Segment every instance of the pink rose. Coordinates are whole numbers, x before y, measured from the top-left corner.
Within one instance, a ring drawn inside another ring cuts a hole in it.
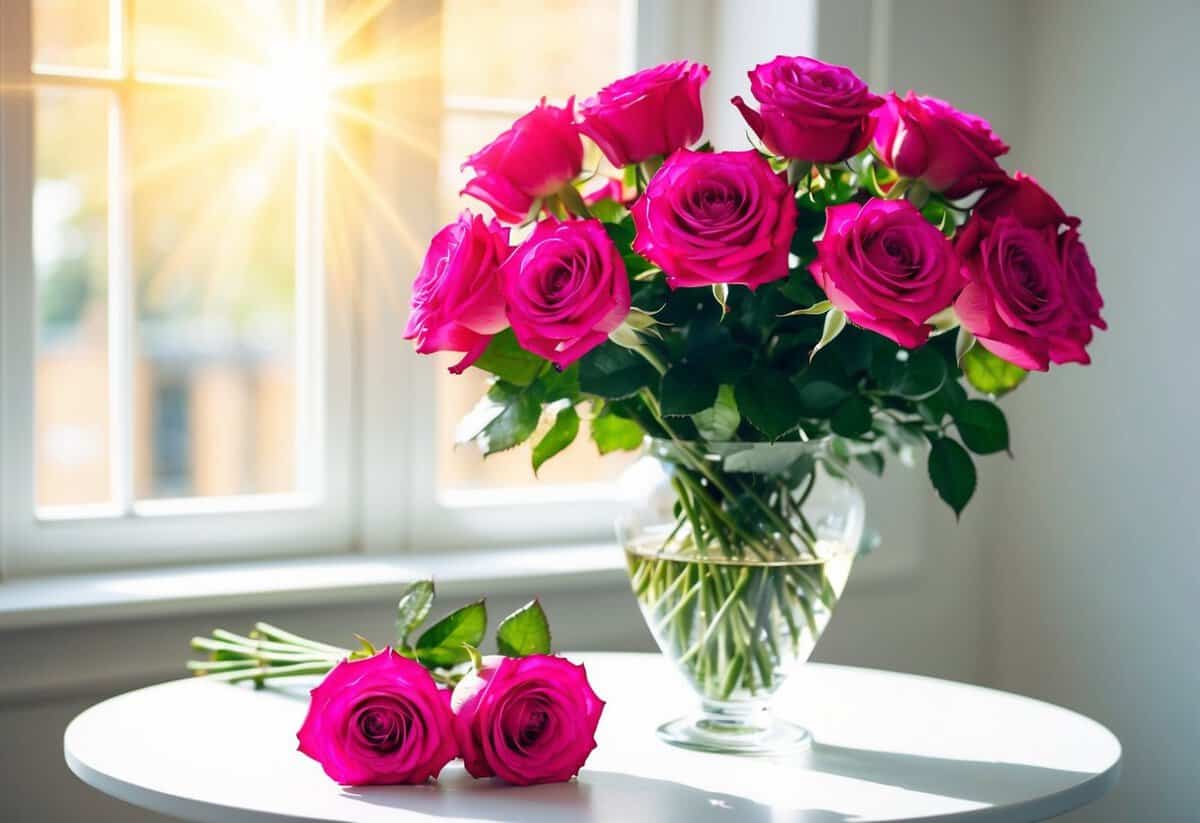
[[[499,271],[500,263],[509,255],[508,230],[493,222],[490,226],[480,217],[464,211],[455,222],[441,229],[434,237],[413,286],[412,309],[404,334],[406,339],[416,339],[416,351],[422,354],[444,351],[464,352],[465,356],[449,370],[459,374],[482,354],[493,335],[507,327]]]
[[[907,201],[871,199],[864,205],[852,203],[827,208],[827,224],[822,238],[817,242],[818,256],[808,268],[833,305],[844,312],[851,322],[889,338],[908,349],[924,344],[932,329],[925,321],[950,306],[964,282],[955,251],[946,236],[922,217],[917,208]]]
[[[684,149],[672,155],[651,180],[643,195],[631,209],[637,231],[633,249],[664,270],[671,288],[707,286],[720,283],[743,284],[751,288],[787,276],[789,246],[796,227],[797,208],[790,187],[757,152],[695,152]]]
[[[321,763],[327,775],[342,785],[420,784],[437,776],[445,765],[457,755],[453,713],[426,668],[389,648],[367,659],[340,662],[312,692],[308,713],[298,735],[300,751]]]
[[[574,119],[572,97],[564,108],[547,105],[544,98],[540,104],[527,114],[517,119],[509,129],[469,158],[462,166],[476,172],[463,191],[489,205],[503,221],[520,224],[530,215],[537,200],[555,193],[581,173],[583,159],[583,147]]]
[[[479,672],[467,675],[456,688],[452,699],[456,715],[455,728],[466,771],[476,778],[497,776],[511,784],[524,785],[565,781],[577,774],[596,745],[595,734],[604,705],[591,688],[582,665],[577,666],[560,657],[539,655],[520,658],[487,657]]]
[[[1046,370],[1050,361],[1063,362],[1085,358],[1077,311],[1064,265],[1056,228],[1052,227],[1035,228],[1024,225],[1014,217],[1006,216],[993,222],[971,219],[955,241],[969,281],[954,305],[962,324],[992,353],[1025,369]]]
[[[644,70],[610,84],[580,106],[580,130],[594,141],[613,165],[620,167],[640,162],[656,156],[663,156],[697,141],[703,132],[703,117],[699,91],[711,72],[707,66],[687,61],[677,61]]]
[[[1105,330],[1107,326],[1100,313],[1104,303],[1098,289],[1097,277],[1086,248],[1079,238],[1079,233],[1074,227],[1059,236],[1059,258],[1065,272],[1072,313],[1074,321],[1066,341],[1056,341],[1051,350],[1051,358],[1055,363],[1073,362],[1087,364],[1091,361],[1085,349],[1093,337],[1092,326]]]
[[[583,193],[583,198],[586,204],[590,206],[605,200],[611,200],[623,205],[628,205],[636,199],[637,192],[626,188],[622,180],[613,177],[599,176]]]
[[[919,179],[934,191],[944,192],[950,198],[960,197],[1004,179],[1005,175],[995,159],[1010,148],[993,133],[990,124],[981,117],[960,111],[944,101],[931,97],[919,96],[910,91],[907,97],[902,99],[893,92],[888,94],[883,105],[874,112],[875,125],[874,144],[883,162],[903,177]]]
[[[749,108],[740,96],[732,99],[750,126],[771,152],[780,156],[822,163],[841,161],[862,151],[870,141],[872,121],[869,114],[884,101],[871,93],[865,83],[849,69],[805,57],[778,57],[749,72],[752,96],[761,104],[761,112]]]
[[[501,266],[509,320],[520,346],[564,368],[606,340],[628,315],[631,305],[630,283],[621,255],[598,220],[544,221],[537,224],[532,234]]]
[[[1014,216],[1024,225],[1034,228],[1062,225],[1072,227],[1079,226],[1079,218],[1068,216],[1058,202],[1032,177],[1018,171],[1013,178],[1001,181],[991,187],[979,200],[972,211],[975,219],[993,221],[1004,216]]]

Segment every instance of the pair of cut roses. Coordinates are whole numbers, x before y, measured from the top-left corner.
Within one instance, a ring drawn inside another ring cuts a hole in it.
[[[319,762],[330,778],[345,785],[420,784],[437,777],[449,761],[461,756],[468,773],[477,778],[496,776],[515,785],[565,781],[576,775],[596,744],[594,736],[604,704],[591,689],[583,668],[557,656],[487,657],[451,691],[438,686],[425,666],[388,648],[368,658],[341,661],[312,692],[309,710],[298,736],[301,751]]]

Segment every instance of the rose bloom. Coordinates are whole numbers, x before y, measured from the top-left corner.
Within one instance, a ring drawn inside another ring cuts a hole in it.
[[[527,114],[517,119],[509,129],[469,158],[462,166],[476,172],[463,191],[490,206],[501,220],[512,223],[521,223],[529,216],[537,200],[558,192],[581,172],[583,160],[583,145],[574,122],[573,97],[563,108],[547,105],[544,98],[540,104]]]
[[[300,751],[319,762],[331,779],[345,785],[420,784],[437,776],[445,765],[457,755],[453,715],[445,697],[424,667],[389,648],[367,659],[340,662],[312,692],[308,713],[298,735]]]
[[[1025,369],[1046,370],[1050,362],[1088,362],[1084,347],[1091,338],[1090,328],[1080,323],[1075,291],[1063,265],[1059,237],[1054,227],[1031,228],[1010,215],[993,222],[970,220],[955,242],[970,280],[955,303],[955,310],[963,325],[992,353]]]
[[[520,346],[564,368],[606,340],[628,315],[631,305],[630,284],[624,263],[618,250],[598,220],[544,221],[538,224],[529,238],[517,248],[501,267],[509,320]]]
[[[1057,226],[1078,227],[1080,219],[1067,215],[1059,203],[1032,177],[1019,171],[1012,178],[1001,181],[988,189],[975,205],[972,212],[974,219],[992,221],[1004,216],[1013,216],[1024,225],[1034,228]]]
[[[584,667],[555,656],[536,655],[522,658],[486,657],[479,671],[466,676],[455,689],[452,702],[456,717],[456,734],[466,770],[476,778],[496,776],[516,786],[565,781],[576,775],[596,745],[595,734],[604,705],[589,685]]]
[[[508,230],[495,223],[488,224],[480,217],[464,211],[455,222],[443,228],[435,235],[414,283],[411,312],[404,334],[406,339],[415,339],[417,352],[423,354],[444,351],[462,352],[465,356],[449,370],[459,374],[482,354],[493,335],[507,327],[499,270],[500,263],[509,255]]]
[[[773,171],[767,161],[754,151],[713,153],[682,150],[672,155],[654,176],[632,210],[637,233],[632,248],[664,270],[671,288],[708,286],[719,283],[742,284],[752,288],[787,276],[789,246],[795,230],[797,211],[793,194],[783,177]]]
[[[892,91],[873,115],[875,122],[874,144],[883,162],[901,176],[920,180],[933,190],[943,192],[950,198],[960,197],[1004,179],[1005,175],[995,159],[1009,150],[1008,146],[994,134],[989,123],[979,116],[959,111],[949,104],[936,98],[917,95],[911,91],[903,100]]]
[[[761,111],[752,110],[740,96],[731,99],[752,129],[772,153],[780,156],[822,163],[841,161],[862,151],[870,141],[872,122],[869,114],[884,101],[870,92],[866,84],[850,69],[805,57],[779,57],[749,72],[752,96],[760,103]]]
[[[865,204],[850,203],[828,208],[826,230],[817,245],[818,253],[809,270],[834,306],[843,311],[852,323],[878,333],[909,349],[924,344],[933,328],[925,321],[950,306],[964,282],[957,257],[949,240],[908,201],[871,199]]]
[[[656,156],[662,156],[697,142],[703,131],[703,117],[699,91],[711,72],[707,66],[687,61],[678,61],[646,69],[611,84],[580,105],[580,130],[597,144],[611,163],[619,167],[641,162]]]

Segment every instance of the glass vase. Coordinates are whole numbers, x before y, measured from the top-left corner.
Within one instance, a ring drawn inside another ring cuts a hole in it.
[[[769,710],[770,699],[790,673],[811,654],[844,590],[863,531],[864,503],[856,484],[826,455],[827,443],[696,443],[649,440],[645,455],[625,472],[621,483],[630,505],[616,523],[635,597],[658,646],[700,698],[699,711],[660,726],[659,737],[678,746],[712,752],[769,755],[804,747],[812,741],[806,729],[776,717]]]

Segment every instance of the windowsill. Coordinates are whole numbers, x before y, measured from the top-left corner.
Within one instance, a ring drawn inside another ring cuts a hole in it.
[[[484,551],[380,556],[352,555],[77,575],[0,582],[0,631],[113,620],[310,605],[316,602],[327,605],[395,595],[404,584],[420,578],[434,578],[440,593],[452,596],[477,593],[484,588],[489,595],[616,585],[624,579],[622,553],[609,543],[553,548],[503,549]]]

